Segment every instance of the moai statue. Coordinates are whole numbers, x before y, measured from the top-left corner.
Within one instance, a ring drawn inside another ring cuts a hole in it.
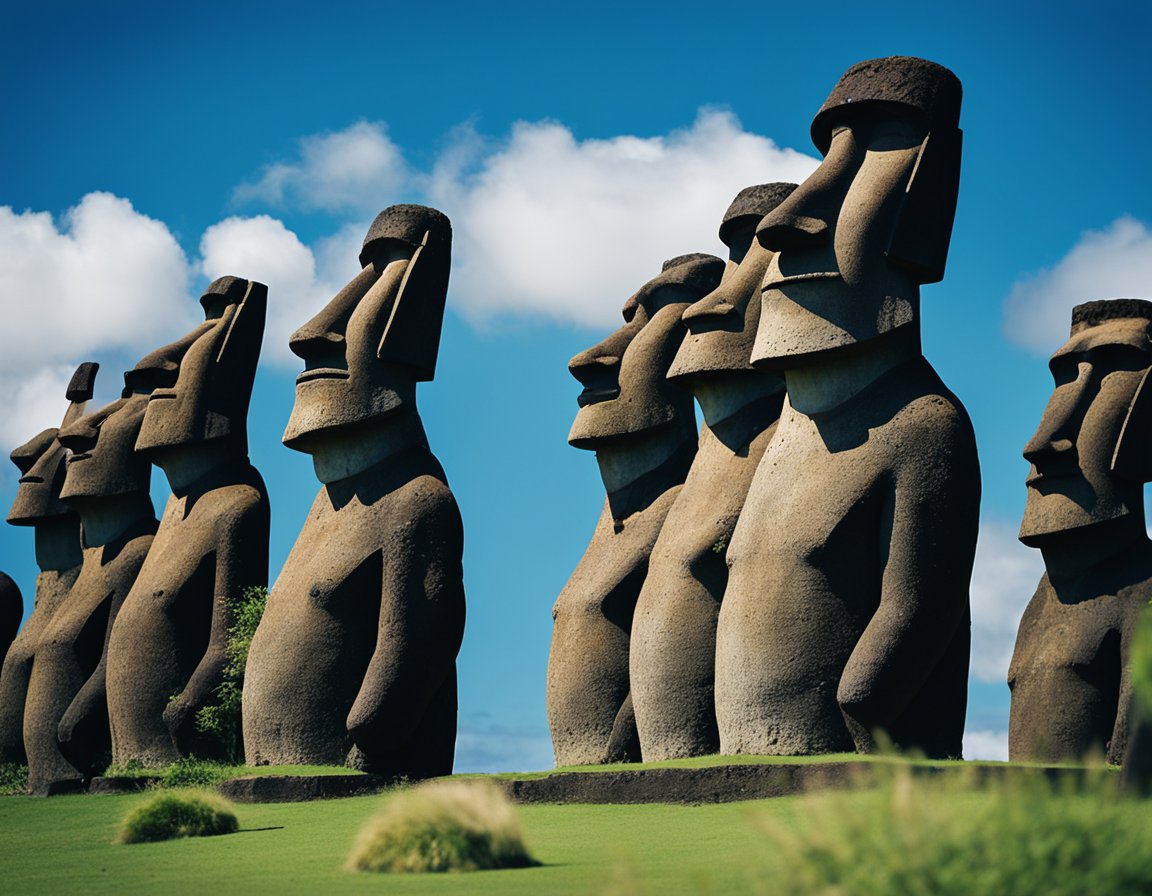
[[[932,757],[959,756],[965,712],[970,629],[969,584],[978,524],[979,470],[974,436],[967,413],[920,353],[919,286],[942,280],[959,184],[961,84],[949,70],[908,56],[858,63],[843,76],[812,123],[812,137],[825,157],[818,169],[758,226],[757,240],[775,253],[765,275],[753,367],[783,371],[788,392],[777,430],[757,470],[728,551],[729,579],[717,624],[716,705],[722,752],[785,755],[876,749],[876,732],[884,731],[898,749],[917,749]]]
[[[705,416],[696,457],[655,543],[632,622],[629,663],[632,702],[643,758],[648,761],[716,753],[719,749],[713,694],[716,622],[727,579],[725,553],[755,470],[775,429],[784,397],[784,380],[778,373],[752,369],[750,358],[760,316],[760,284],[773,254],[753,239],[759,220],[789,196],[796,184],[777,183],[749,187],[738,194],[725,215],[718,234],[729,249],[729,261],[718,288],[683,312],[688,332],[667,376],[693,392]]]
[[[165,766],[185,754],[209,759],[221,755],[223,747],[197,730],[196,712],[216,702],[226,663],[227,634],[232,622],[231,604],[248,588],[267,584],[270,505],[262,478],[248,460],[247,413],[264,327],[268,292],[264,284],[226,276],[213,282],[201,298],[206,320],[183,339],[148,355],[137,367],[136,376],[175,379],[151,392],[135,449],[163,470],[172,489],[151,549],[114,623],[107,650],[107,691],[114,760],[118,765],[134,760],[146,766]]]
[[[306,364],[296,383],[296,400],[283,440],[288,447],[311,455],[321,489],[275,585],[249,653],[243,698],[244,745],[249,764],[347,764],[383,775],[415,779],[450,774],[453,765],[457,717],[456,657],[463,637],[465,606],[462,573],[463,527],[443,469],[430,450],[416,404],[416,384],[434,377],[450,269],[451,223],[441,212],[418,205],[398,205],[383,210],[369,227],[360,256],[361,270],[318,315],[293,334],[289,346]]]
[[[17,583],[6,574],[0,571],[0,662],[18,633],[23,616],[23,598]]]
[[[66,449],[57,440],[58,429],[48,429],[13,451],[10,458],[22,473],[8,523],[34,527],[36,563],[40,570],[37,578],[33,609],[27,621],[8,649],[0,675],[0,762],[25,763],[24,730],[24,713],[34,657],[44,631],[66,598],[80,571],[82,560],[79,517],[74,510],[60,500],[60,491],[64,481]],[[66,390],[66,397],[70,403],[60,426],[66,427],[82,416],[86,404],[91,398],[99,365],[94,362],[86,362],[78,366]]]
[[[111,747],[105,681],[107,639],[120,608],[145,559],[158,525],[149,494],[151,464],[134,449],[151,390],[126,388],[121,399],[59,430],[58,440],[69,452],[60,498],[80,514],[83,564],[69,595],[46,628],[36,651],[25,710],[24,736],[29,768],[29,788],[33,794],[46,794],[80,786],[82,780],[98,772]]]
[[[1152,360],[1152,302],[1130,298],[1085,303],[1073,309],[1070,339],[1049,360],[1056,386],[1038,429],[1023,451],[1031,466],[1019,540],[1043,553],[1046,571],[1021,620],[1008,677],[1012,692],[1008,751],[1012,760],[1076,761],[1100,755],[1116,765],[1124,758],[1131,693],[1128,650],[1141,613],[1152,598],[1152,547],[1145,529],[1142,484],[1152,480],[1152,385],[1147,382]]]
[[[573,357],[568,370],[584,386],[568,441],[574,447],[594,451],[608,497],[588,547],[552,609],[554,625],[547,675],[546,704],[557,766],[640,759],[639,747],[629,690],[629,641],[633,614],[656,538],[689,470],[696,451],[696,429],[691,393],[670,382],[666,375],[686,332],[681,316],[688,306],[713,290],[719,282],[725,263],[710,255],[686,255],[665,262],[662,272],[624,302],[624,326],[599,344]]]

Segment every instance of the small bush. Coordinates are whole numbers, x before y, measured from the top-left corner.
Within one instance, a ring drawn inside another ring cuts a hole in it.
[[[162,771],[159,786],[166,788],[180,788],[212,786],[222,781],[239,774],[239,767],[210,760],[200,760],[193,757],[182,757]]]
[[[1145,716],[1152,716],[1152,605],[1144,609],[1136,628],[1131,649],[1131,671],[1133,691],[1137,704],[1138,711]]]
[[[392,797],[384,810],[363,828],[348,860],[349,870],[392,872],[422,872],[469,871],[537,865],[527,852],[514,806],[495,785],[481,781],[444,781],[427,783],[399,793]]]
[[[18,763],[9,762],[0,764],[0,795],[19,795],[27,792],[28,778],[28,766]]]
[[[228,630],[225,650],[227,662],[223,671],[223,681],[214,691],[216,702],[200,708],[196,714],[195,721],[198,732],[213,736],[221,745],[226,756],[234,762],[242,760],[241,708],[244,673],[251,643],[265,609],[269,589],[259,586],[245,588],[239,599],[229,600],[228,606],[234,620]]]
[[[1074,792],[1067,787],[1057,788],[1040,776],[984,785],[920,779],[903,770],[889,785],[872,794],[821,794],[805,797],[800,814],[802,823],[791,828],[765,816],[759,822],[780,848],[779,867],[773,870],[773,891],[791,894],[850,894],[854,896],[1011,894],[1015,896],[1114,896],[1152,892],[1152,822],[1141,803],[1116,799],[1113,780],[1099,781]]]
[[[116,843],[122,844],[160,841],[185,837],[210,836],[232,833],[238,831],[238,822],[230,803],[222,798],[207,792],[184,792],[172,791],[156,795],[130,812],[123,821]]]

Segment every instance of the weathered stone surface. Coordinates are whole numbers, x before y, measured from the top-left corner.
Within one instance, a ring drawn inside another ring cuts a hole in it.
[[[233,620],[229,604],[247,588],[267,584],[269,507],[265,484],[247,457],[246,415],[263,333],[267,299],[266,286],[228,276],[212,283],[202,298],[206,320],[184,338],[149,355],[125,376],[129,387],[153,384],[135,449],[165,472],[172,490],[149,554],[115,621],[108,646],[107,689],[114,761],[121,765],[134,760],[148,766],[164,766],[189,753],[204,758],[220,755],[221,746],[196,730],[196,711],[216,701],[215,691],[223,679],[227,631]]]
[[[1114,764],[1123,760],[1130,722],[1129,648],[1140,615],[1152,597],[1152,547],[1145,530],[1142,483],[1152,480],[1152,429],[1152,396],[1146,381],[1152,362],[1152,302],[1123,299],[1088,303],[1074,308],[1070,340],[1049,361],[1056,386],[1037,431],[1023,452],[1032,465],[1027,480],[1028,496],[1019,539],[1043,552],[1046,571],[1021,620],[1009,674],[1012,695],[1008,750],[1012,759],[1071,760],[1105,756]]]
[[[772,254],[753,239],[759,220],[789,196],[797,185],[776,183],[748,187],[735,197],[720,227],[720,237],[729,246],[729,261],[718,287],[683,312],[688,331],[667,375],[694,394],[705,415],[696,457],[653,548],[632,623],[629,663],[632,700],[643,758],[648,761],[716,753],[719,749],[713,694],[716,621],[727,580],[725,553],[756,467],[772,435],[783,399],[784,383],[780,374],[752,369],[749,358],[760,315],[760,284]]]
[[[462,521],[442,468],[430,451],[416,407],[416,381],[430,379],[434,371],[450,261],[451,229],[447,218],[432,208],[398,205],[382,212],[370,228],[361,255],[362,271],[314,318],[293,335],[289,347],[305,361],[284,442],[310,455],[323,485],[277,581],[249,652],[243,706],[245,749],[250,764],[350,764],[385,776],[429,777],[452,772],[457,715],[455,659],[463,636]]]
[[[15,500],[8,518],[9,524],[34,526],[36,561],[39,569],[32,613],[8,649],[0,675],[0,762],[26,763],[27,759],[24,744],[24,711],[35,654],[44,632],[79,574],[82,561],[79,518],[75,511],[60,500],[66,451],[57,439],[58,429],[48,429],[13,451],[10,457],[21,473]],[[77,368],[66,392],[70,404],[61,425],[66,427],[82,415],[87,401],[91,398],[98,366],[93,362],[86,362]]]
[[[22,594],[16,582],[4,573],[0,571],[0,657],[5,656],[19,629],[23,616],[24,606]]]
[[[344,798],[377,794],[395,785],[396,779],[374,774],[337,774],[316,776],[270,775],[241,777],[222,782],[216,788],[219,793],[232,801],[240,803],[267,803],[300,802],[324,799]]]
[[[649,555],[695,453],[695,424],[690,393],[667,380],[666,374],[686,331],[681,317],[688,305],[717,287],[724,263],[713,256],[693,255],[670,260],[662,272],[628,299],[624,306],[625,325],[610,337],[570,360],[569,369],[584,387],[568,442],[576,447],[595,451],[608,498],[587,550],[553,607],[554,628],[548,669],[546,703],[557,765],[589,764],[624,758],[636,759],[628,681],[628,645],[634,608],[647,571]]]
[[[752,358],[754,368],[784,371],[788,396],[775,434],[758,468],[728,550],[729,578],[717,629],[716,701],[722,753],[796,754],[875,749],[874,732],[883,728],[899,747],[921,749],[930,756],[959,755],[965,714],[969,627],[968,589],[978,524],[979,473],[974,436],[966,413],[919,352],[919,285],[943,276],[959,173],[959,136],[955,114],[930,103],[959,104],[959,87],[951,73],[929,62],[893,57],[853,68],[840,85],[854,85],[863,69],[886,73],[863,103],[855,85],[841,102],[839,86],[814,122],[814,134],[828,132],[826,158],[812,176],[760,223],[756,238],[775,254],[764,276],[760,322]]]
[[[144,560],[157,525],[149,495],[150,464],[136,455],[134,447],[148,401],[147,393],[129,393],[120,400],[61,429],[57,438],[69,453],[60,497],[80,514],[83,557],[80,572],[64,602],[47,625],[36,651],[25,710],[24,736],[29,768],[29,791],[45,795],[65,782],[90,777],[107,760],[111,746],[105,685],[106,643],[116,615]]]

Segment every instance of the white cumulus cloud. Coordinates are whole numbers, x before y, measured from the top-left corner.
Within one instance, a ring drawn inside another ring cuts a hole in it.
[[[1152,298],[1152,233],[1144,223],[1126,215],[1119,218],[1103,231],[1086,231],[1073,248],[1054,266],[1026,276],[1017,281],[1005,302],[1004,311],[1004,333],[1014,342],[1041,355],[1049,355],[1067,340],[1073,306],[1087,301],[1110,298]]]
[[[360,121],[341,131],[304,137],[300,142],[298,161],[280,162],[267,166],[256,180],[241,185],[234,191],[233,200],[240,203],[258,200],[276,207],[291,204],[307,209],[342,210],[369,209],[390,204],[395,193],[416,176],[408,167],[399,148],[390,140],[383,123]]]
[[[1008,730],[978,730],[976,731],[964,731],[962,747],[964,758],[968,760],[985,760],[1008,761]]]
[[[631,292],[659,272],[663,260],[686,252],[725,252],[716,235],[722,214],[738,190],[755,183],[802,180],[817,166],[817,160],[745,130],[731,112],[704,109],[690,128],[650,138],[623,135],[608,139],[578,140],[568,128],[556,122],[517,123],[507,140],[494,146],[459,135],[431,176],[427,200],[447,213],[454,225],[453,305],[476,322],[503,315],[533,315],[598,327],[615,326],[624,300]]]
[[[1020,618],[1044,571],[1042,556],[1039,551],[1024,546],[1017,540],[1017,527],[1000,520],[986,519],[981,522],[971,586],[972,622],[972,651],[971,674],[978,680],[993,683],[1005,683]]]
[[[306,245],[279,220],[262,215],[248,218],[231,217],[209,227],[200,241],[200,270],[210,280],[228,274],[262,282],[269,287],[268,312],[261,360],[297,368],[302,363],[289,352],[288,341],[290,334],[316,314],[359,269],[356,259],[362,237],[352,237],[353,227],[346,228],[336,235],[318,244],[316,251]],[[325,276],[325,263],[333,270],[330,278]]]
[[[18,211],[0,206],[0,290],[6,313],[5,326],[0,329],[0,401],[6,411],[0,417],[0,444],[18,445],[40,430],[58,425],[65,406],[64,389],[75,365],[84,360],[101,361],[103,368],[97,383],[101,396],[110,397],[120,388],[120,373],[147,351],[174,338],[193,323],[199,310],[189,295],[189,267],[182,249],[165,225],[136,211],[128,200],[101,192],[92,192],[56,220],[48,212]]]

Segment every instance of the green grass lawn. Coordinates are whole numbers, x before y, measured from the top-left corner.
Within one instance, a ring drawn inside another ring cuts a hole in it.
[[[754,808],[788,818],[797,808],[793,799],[694,807],[659,805],[623,806],[527,806],[520,809],[528,847],[543,866],[534,868],[443,875],[377,875],[344,871],[342,867],[359,827],[382,806],[387,795],[320,802],[237,806],[241,833],[212,838],[117,846],[111,845],[122,817],[146,796],[76,796],[41,799],[13,797],[0,798],[0,867],[6,892],[25,894],[118,893],[176,894],[413,893],[546,893],[646,892],[635,885],[637,879],[653,893],[749,891],[750,880],[764,878],[762,856],[769,845],[749,819]]]

